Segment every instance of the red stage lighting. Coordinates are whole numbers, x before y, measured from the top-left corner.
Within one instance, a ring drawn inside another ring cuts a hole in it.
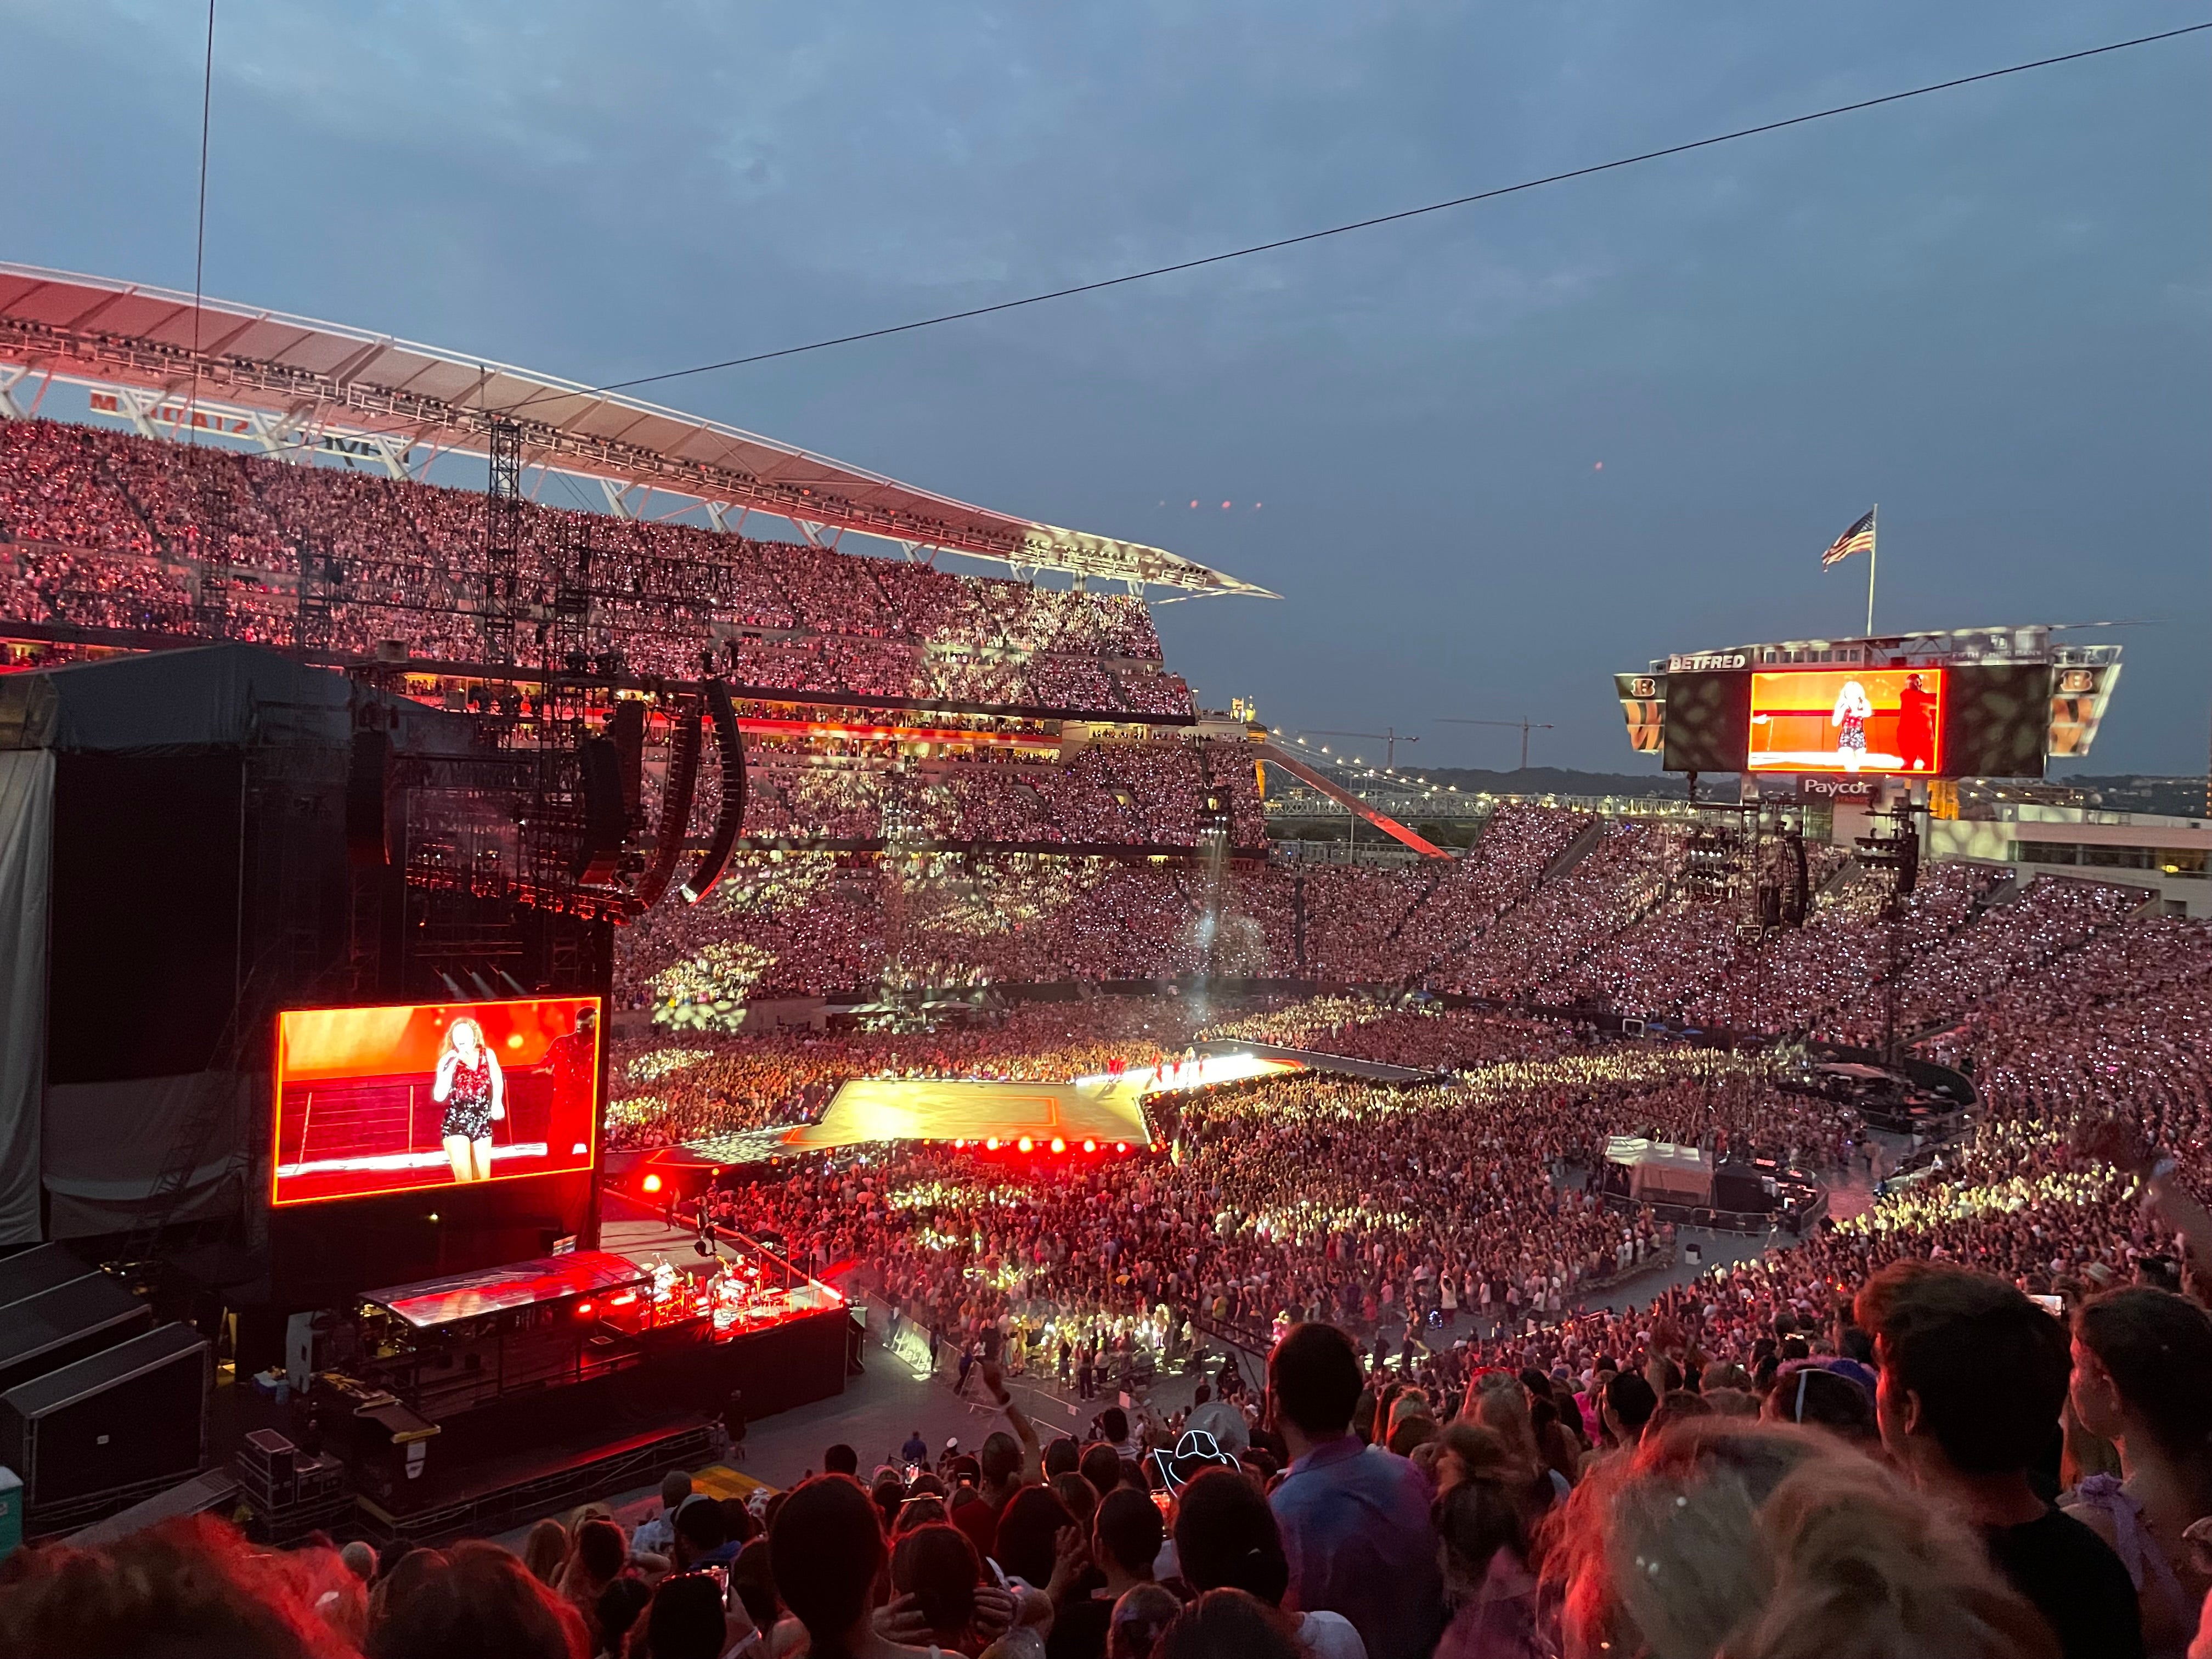
[[[994,1136],[987,1138],[985,1144],[986,1150],[993,1152],[999,1150],[1000,1142],[997,1137]]]
[[[1034,1144],[1031,1137],[1023,1136],[1018,1139],[1017,1147],[1019,1152],[1025,1154],[1032,1152]]]
[[[663,1183],[659,1175],[653,1173],[647,1173],[642,1182],[642,1189],[648,1193],[656,1193],[661,1190]]]
[[[1055,1137],[1050,1144],[1051,1151],[1055,1154],[1061,1154],[1066,1152],[1067,1149],[1066,1142],[1063,1138]]]
[[[575,1316],[579,1318],[589,1316],[594,1310],[594,1304],[589,1301],[585,1301],[579,1304],[575,1310]]]
[[[1083,1144],[1083,1150],[1087,1153],[1095,1153],[1097,1149],[1097,1144],[1095,1139],[1086,1139]]]
[[[1129,1150],[1128,1143],[1125,1141],[1118,1141],[1115,1146],[1117,1153],[1126,1154]]]

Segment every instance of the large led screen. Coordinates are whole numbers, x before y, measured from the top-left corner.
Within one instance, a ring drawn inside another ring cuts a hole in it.
[[[1748,714],[1747,675],[1741,667],[1720,671],[1670,672],[1662,681],[1663,714],[1662,767],[1668,772],[1733,773],[1744,768],[1747,723]]]
[[[1942,771],[1944,670],[1854,668],[1848,670],[1793,670],[1752,673],[1747,768],[1753,772],[1942,775]]]
[[[574,997],[291,1011],[278,1018],[273,1203],[281,1206],[586,1170],[592,1166],[599,1036],[599,1000]]]
[[[2054,696],[2055,682],[2063,684],[2063,670],[2056,676],[2047,663],[1979,665],[1950,670],[1945,691],[1944,745],[1948,772],[1962,777],[2033,778],[2045,775],[2046,748],[2051,746],[2054,706],[2066,699]]]

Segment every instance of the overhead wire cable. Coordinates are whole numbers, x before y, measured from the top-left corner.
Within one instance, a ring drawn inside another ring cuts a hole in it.
[[[2212,20],[1870,97],[1346,223],[1044,292],[894,325],[607,384],[580,393],[556,393],[551,396],[599,395],[884,337],[1107,289],[1435,214],[1960,88],[2212,31]]]

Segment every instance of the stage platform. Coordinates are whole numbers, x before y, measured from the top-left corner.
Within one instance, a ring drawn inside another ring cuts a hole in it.
[[[1267,1078],[1318,1071],[1389,1084],[1432,1081],[1439,1073],[1349,1057],[1243,1042],[1222,1041],[1199,1045],[1189,1059],[1057,1082],[957,1079],[854,1079],[842,1085],[818,1123],[750,1130],[656,1150],[611,1167],[627,1174],[653,1164],[684,1169],[743,1167],[811,1152],[904,1140],[965,1144],[992,1150],[1017,1148],[1123,1155],[1159,1150],[1163,1138],[1147,1102],[1168,1105],[1179,1095]]]
[[[1245,1054],[1280,1063],[1288,1068],[1354,1077],[1375,1082],[1407,1084],[1433,1081],[1445,1074],[1435,1069],[1425,1070],[1323,1052],[1235,1040],[1218,1040],[1197,1045],[1201,1056]]]
[[[713,1436],[708,1424],[695,1413],[679,1413],[582,1452],[537,1447],[483,1460],[469,1471],[469,1477],[434,1506],[396,1516],[365,1497],[356,1498],[357,1532],[381,1547],[403,1536],[420,1543],[436,1544],[463,1537],[486,1537],[558,1512],[608,1492],[653,1483],[670,1468],[696,1468],[712,1456]]]

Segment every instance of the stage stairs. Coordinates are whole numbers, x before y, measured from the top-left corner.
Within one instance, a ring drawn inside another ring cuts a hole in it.
[[[1537,878],[1534,890],[1540,890],[1571,873],[1598,845],[1603,837],[1606,821],[1601,816],[1593,815],[1583,830],[1547,865]]]
[[[1270,742],[1258,745],[1259,757],[1276,766],[1427,859],[1449,859],[1450,854],[1368,804],[1364,799],[1334,782],[1301,759]]]

